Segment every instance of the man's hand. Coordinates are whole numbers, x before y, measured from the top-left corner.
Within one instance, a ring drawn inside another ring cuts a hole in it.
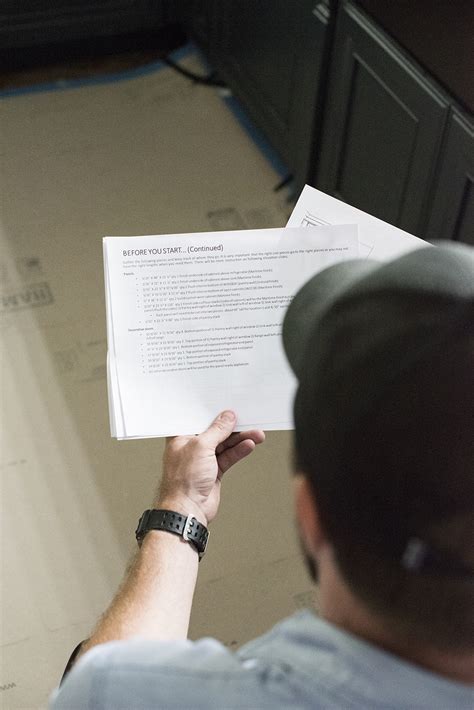
[[[236,420],[235,414],[231,411],[223,411],[202,434],[195,436],[176,436],[168,439],[164,453],[162,479],[158,494],[154,502],[154,507],[174,509],[185,514],[193,515],[206,526],[214,519],[219,506],[221,481],[224,473],[233,465],[252,452],[257,444],[262,443],[265,438],[264,432],[259,430],[232,433]]]
[[[191,607],[198,571],[199,560],[195,551],[180,538],[165,531],[157,530],[148,533],[116,596],[98,624],[91,637],[82,647],[80,655],[86,653],[90,648],[109,641],[129,639],[135,636],[165,640],[187,638]],[[235,413],[227,411],[221,413],[205,432],[197,436],[182,436],[169,438],[165,449],[162,481],[159,492],[154,502],[154,507],[175,510],[186,515],[193,515],[206,526],[216,515],[219,503],[222,476],[231,466],[252,452],[256,445],[264,441],[264,432],[256,430],[232,434],[236,419]]]

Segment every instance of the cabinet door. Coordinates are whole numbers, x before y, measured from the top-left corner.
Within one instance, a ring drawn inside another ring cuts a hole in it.
[[[429,193],[447,114],[447,101],[434,85],[419,72],[408,57],[362,13],[348,3],[342,7],[338,21],[329,86],[328,106],[324,122],[323,141],[316,184],[321,189],[371,214],[420,236],[424,236]]]
[[[461,241],[474,245],[474,126],[466,121],[454,111],[450,118],[443,151],[439,167],[439,173],[432,201],[428,226],[428,238],[433,240],[450,239]]]
[[[213,19],[216,14],[216,0],[181,0],[177,3],[178,13],[178,19],[182,21],[186,26],[189,32],[206,54],[210,54],[211,48],[214,44],[213,27]]]
[[[298,175],[298,180],[304,182],[311,148],[314,107],[318,91],[320,74],[325,50],[326,29],[329,17],[328,1],[317,4],[315,0],[301,0],[297,3],[286,0],[221,0],[216,5],[215,37],[210,52],[211,61],[287,165],[290,171]]]
[[[297,196],[310,179],[313,162],[313,154],[317,149],[320,132],[326,79],[334,25],[335,3],[326,1],[308,3],[300,29],[299,46],[295,64],[294,79],[294,87],[289,116],[289,130],[288,134],[291,172],[293,176],[294,191]]]

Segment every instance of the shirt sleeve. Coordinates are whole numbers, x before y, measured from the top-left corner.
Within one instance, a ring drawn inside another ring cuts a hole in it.
[[[102,647],[98,647],[89,652],[77,662],[73,669],[68,671],[67,677],[63,676],[61,687],[54,691],[50,699],[50,708],[56,710],[62,709],[75,710],[85,709],[89,707],[89,701],[93,696],[93,688],[96,681],[97,668],[100,663],[102,654],[97,652]]]
[[[146,689],[150,687],[150,678],[161,679],[161,686],[163,707],[170,706],[170,697],[165,697],[173,692],[173,685],[178,685],[180,675],[192,669],[198,675],[199,669],[209,668],[227,670],[240,665],[229,651],[218,641],[209,638],[194,642],[189,640],[173,641],[157,641],[135,638],[125,641],[111,642],[94,647],[79,659],[62,684],[50,697],[50,710],[64,710],[111,709],[119,707],[138,708],[150,707],[146,704],[151,698],[147,696]]]

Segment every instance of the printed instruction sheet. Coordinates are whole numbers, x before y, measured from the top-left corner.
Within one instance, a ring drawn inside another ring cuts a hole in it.
[[[204,430],[219,411],[231,407],[238,415],[237,430],[252,428],[279,430],[292,428],[292,401],[296,382],[284,355],[281,339],[281,326],[285,311],[294,294],[315,273],[336,262],[358,257],[357,227],[353,224],[302,229],[271,229],[140,237],[105,237],[104,256],[107,303],[109,404],[112,436],[123,438],[193,434]]]

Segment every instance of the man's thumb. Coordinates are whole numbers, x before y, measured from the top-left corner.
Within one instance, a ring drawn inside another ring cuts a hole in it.
[[[236,422],[236,416],[234,412],[230,410],[225,410],[219,414],[206,431],[201,434],[201,439],[211,448],[216,448],[218,444],[224,441],[229,437],[233,430]]]

